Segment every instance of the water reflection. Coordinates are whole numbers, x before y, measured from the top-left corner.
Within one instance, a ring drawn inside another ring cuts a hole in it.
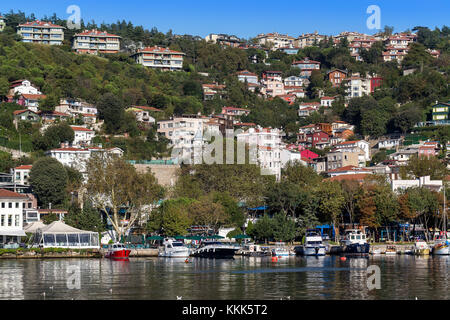
[[[0,299],[27,299],[64,300],[79,299],[83,300],[96,299],[152,299],[175,300],[179,297],[196,300],[211,299],[233,299],[240,300],[269,299],[273,300],[288,299],[413,299],[449,299],[449,257],[442,256],[436,257],[390,256],[373,256],[368,259],[353,258],[343,261],[336,257],[285,257],[273,263],[270,257],[244,257],[228,260],[190,259],[188,264],[185,258],[175,259],[164,258],[130,259],[130,261],[115,261],[106,259],[30,260],[0,260]],[[371,265],[378,265],[381,270],[381,290],[367,291],[367,268]],[[73,268],[79,268],[80,280],[80,289],[71,289],[67,284]]]

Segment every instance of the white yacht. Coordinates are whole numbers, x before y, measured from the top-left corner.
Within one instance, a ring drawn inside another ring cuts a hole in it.
[[[159,253],[159,257],[167,257],[171,258],[171,257],[175,258],[188,257],[190,256],[190,253],[189,248],[186,247],[182,241],[178,241],[172,238],[165,238],[163,244],[164,247],[160,249]]]
[[[315,231],[307,231],[307,235],[306,236],[304,245],[295,248],[295,252],[300,255],[309,256],[322,256],[326,255],[326,247],[323,243],[323,239],[321,235]]]
[[[344,239],[341,240],[341,249],[344,254],[353,255],[364,255],[369,254],[370,250],[370,244],[367,243],[367,237],[364,231],[359,229],[350,229],[345,231]]]

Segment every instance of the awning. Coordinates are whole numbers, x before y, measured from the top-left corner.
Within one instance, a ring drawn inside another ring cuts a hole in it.
[[[4,230],[0,230],[0,236],[17,236],[26,237],[26,233],[22,230],[10,230],[12,231]]]

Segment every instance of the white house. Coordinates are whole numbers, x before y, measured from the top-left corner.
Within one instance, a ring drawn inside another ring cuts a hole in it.
[[[282,165],[281,160],[281,139],[284,134],[281,130],[277,129],[256,127],[258,128],[250,128],[245,132],[237,135],[237,141],[250,146],[251,154],[251,161],[258,163],[262,170],[262,174],[270,175],[274,175],[278,181],[281,179],[281,169]],[[256,155],[251,153],[256,150]]]
[[[71,126],[74,132],[74,138],[73,145],[76,146],[87,146],[92,144],[92,140],[95,136],[95,131],[84,127],[76,126]]]
[[[5,190],[0,188],[0,243],[4,244],[13,243],[20,243],[20,238],[27,236],[23,230],[23,209],[25,209],[25,204],[28,199],[28,196]]]
[[[259,83],[258,76],[255,74],[247,70],[245,70],[237,73],[238,80],[245,83],[245,82],[254,84],[259,85]]]
[[[294,87],[292,86],[300,87],[304,85],[305,79],[300,77],[295,76],[291,76],[284,79],[284,85],[287,87]]]
[[[289,162],[294,163],[300,163],[305,166],[307,166],[307,163],[301,158],[301,154],[299,151],[291,150],[284,148],[281,151],[281,164],[282,168],[285,168]]]
[[[401,139],[383,139],[378,142],[378,149],[391,149],[399,147],[401,144]]]
[[[326,96],[321,98],[321,106],[324,107],[328,107],[326,108],[332,107],[333,102],[337,99],[334,97],[328,97]]]
[[[363,151],[364,153],[364,159],[365,161],[369,161],[371,160],[370,151],[370,145],[367,141],[361,140],[357,140],[359,141],[351,141],[343,142],[339,144],[338,144],[334,147],[339,150],[351,152],[359,152],[359,149]]]
[[[32,165],[23,165],[10,170],[13,177],[13,182],[17,184],[24,185],[29,185],[29,177],[31,169],[32,169]]]
[[[409,188],[419,187],[427,188],[439,192],[443,189],[443,180],[431,180],[430,176],[425,177],[421,177],[417,179],[413,180],[405,180],[395,179],[395,177],[391,177],[391,185],[392,191],[398,193],[402,190],[405,190]]]

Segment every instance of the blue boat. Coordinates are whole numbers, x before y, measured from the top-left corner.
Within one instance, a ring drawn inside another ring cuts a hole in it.
[[[367,237],[365,233],[361,230],[357,229],[350,229],[345,231],[344,237],[341,241],[341,250],[344,255],[368,255],[370,251],[370,244],[367,243]]]

